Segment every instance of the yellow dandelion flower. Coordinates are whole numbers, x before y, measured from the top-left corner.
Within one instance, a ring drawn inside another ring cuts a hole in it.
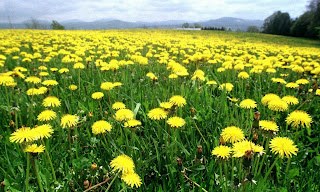
[[[228,97],[228,98],[230,101],[235,103],[238,102],[239,99],[233,97],[233,98]]]
[[[39,139],[47,138],[51,137],[51,136],[54,131],[52,128],[52,126],[48,124],[43,124],[45,125],[36,126],[38,127],[33,128],[33,130],[36,134],[36,138],[41,138]]]
[[[251,150],[256,153],[263,153],[264,149],[264,148],[258,145],[256,145],[252,142],[247,140],[244,140],[233,144],[233,148],[232,149],[233,153],[233,157],[237,157],[238,158],[243,157],[246,153],[246,152]]]
[[[128,185],[132,188],[135,186],[137,188],[139,188],[141,185],[142,184],[141,179],[139,175],[133,172],[125,174],[124,173],[121,177],[122,180]]]
[[[28,95],[39,95],[39,90],[36,88],[31,88],[27,90],[26,93]]]
[[[76,85],[72,84],[73,85],[68,86],[69,90],[73,90],[72,91],[77,89],[78,87]]]
[[[160,102],[160,107],[161,107],[165,109],[172,109],[170,108],[174,105],[172,103],[168,102],[162,102],[161,104]]]
[[[84,69],[85,67],[83,63],[75,63],[73,66],[74,69]]]
[[[42,82],[43,85],[48,86],[53,86],[58,85],[58,82],[55,80],[46,80]]]
[[[132,119],[134,120],[130,120],[124,123],[124,127],[131,127],[131,128],[142,125],[142,123],[138,120]]]
[[[56,113],[54,111],[50,110],[45,110],[43,111],[38,115],[37,120],[40,121],[48,121],[54,119],[56,117]]]
[[[133,173],[134,171],[134,163],[132,159],[126,155],[121,154],[115,158],[110,162],[110,166],[114,171],[118,170],[122,171],[123,174],[129,173]]]
[[[171,74],[167,77],[170,79],[173,79],[178,78],[178,75],[176,74]]]
[[[10,142],[21,143],[25,141],[25,142],[29,142],[34,140],[37,135],[37,134],[34,130],[29,127],[23,127],[17,130],[13,133],[11,134],[10,139],[9,137]]]
[[[0,75],[0,85],[6,86],[6,85],[14,82],[14,78],[10,76],[6,75]]]
[[[296,97],[288,95],[289,96],[285,96],[281,99],[287,102],[287,104],[291,105],[295,105],[299,103],[299,101]]]
[[[210,85],[217,85],[217,82],[215,81],[209,81],[205,84]]]
[[[224,89],[228,92],[232,91],[232,90],[234,86],[230,83],[224,83],[219,86],[219,90],[224,90]]]
[[[291,158],[293,153],[293,155],[297,155],[298,148],[295,146],[293,141],[288,138],[284,137],[275,137],[277,138],[273,138],[270,142],[270,144],[271,152],[272,152],[279,155],[280,158],[284,158],[284,156],[285,154],[287,158]]]
[[[182,106],[186,105],[186,99],[179,95],[174,95],[176,96],[172,96],[169,101],[171,104],[179,107],[184,107]]]
[[[113,89],[114,88],[114,84],[110,82],[105,82],[101,84],[100,88],[104,90],[108,90],[106,91]]]
[[[244,71],[242,73],[241,71],[238,75],[238,78],[243,79],[248,79],[250,77],[248,73]]]
[[[287,84],[287,83],[284,79],[280,78],[271,78],[271,79],[274,83]]]
[[[62,68],[58,71],[60,74],[67,73],[69,72],[69,69],[65,68]]]
[[[24,152],[36,153],[40,153],[44,152],[45,148],[43,145],[36,146],[38,145],[36,144],[31,144],[33,145],[28,145],[24,150]]]
[[[150,110],[148,113],[148,117],[153,120],[159,120],[167,118],[168,112],[161,108],[157,108]]]
[[[291,88],[298,88],[299,86],[297,83],[291,82],[287,84],[286,83],[286,87]]]
[[[259,126],[262,127],[260,128],[266,131],[279,131],[279,128],[274,121],[262,120],[260,120],[259,122]]]
[[[50,68],[50,71],[54,72],[58,71],[58,68]]]
[[[113,109],[117,110],[121,109],[125,109],[126,107],[126,105],[124,103],[120,102],[115,102],[112,106]]]
[[[212,151],[212,155],[214,155],[218,156],[218,157],[223,159],[227,159],[229,158],[232,151],[232,149],[230,147],[222,145],[215,147]]]
[[[123,84],[120,82],[115,82],[113,83],[114,87],[122,86],[121,85]]]
[[[167,122],[170,126],[170,127],[177,128],[181,127],[185,125],[185,120],[183,118],[177,117],[172,117],[168,119]]]
[[[44,77],[44,76],[48,76],[50,74],[47,72],[41,72],[40,71],[39,76]]]
[[[91,97],[94,99],[100,99],[105,95],[101,92],[96,92],[94,93],[93,93]]]
[[[77,125],[78,121],[79,121],[79,117],[75,115],[65,114],[67,115],[65,115],[61,118],[61,122],[60,126],[62,126],[62,128],[71,127]]]
[[[300,79],[295,82],[299,85],[303,85],[311,83],[307,80],[305,79],[304,79]]]
[[[35,84],[41,83],[41,79],[39,77],[31,76],[29,77],[28,77],[24,80],[27,82],[29,82]]]
[[[134,114],[131,110],[127,109],[119,109],[115,114],[115,119],[118,121],[125,121],[132,120],[134,118]]]
[[[254,100],[250,99],[246,99],[240,102],[240,106],[241,108],[250,109],[258,107],[257,106],[256,102]]]
[[[279,111],[277,112],[281,111],[284,112],[282,111],[286,111],[288,110],[288,106],[287,102],[281,99],[277,99],[270,101],[268,104],[268,108],[273,111]]]
[[[243,131],[238,127],[233,126],[229,126],[231,127],[228,127],[222,130],[222,131],[221,135],[226,142],[234,143],[240,141],[244,140],[245,139]]]
[[[61,103],[57,97],[52,96],[48,96],[48,97],[44,99],[42,105],[45,107],[57,107],[61,105]]]
[[[280,99],[280,97],[278,95],[272,93],[265,95],[261,100],[261,101],[264,106],[268,105],[269,102],[273,100]]]
[[[312,120],[311,116],[306,112],[305,111],[301,111],[297,110],[299,111],[294,111],[287,116],[286,121],[288,125],[292,125],[294,127],[298,127],[300,124],[302,127],[306,127],[309,128],[311,126]]]
[[[92,126],[92,133],[97,135],[98,134],[105,133],[106,131],[110,132],[112,128],[111,124],[106,121],[102,120],[95,122]]]

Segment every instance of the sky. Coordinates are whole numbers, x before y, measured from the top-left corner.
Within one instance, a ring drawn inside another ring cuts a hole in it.
[[[204,21],[212,19],[217,19],[223,17],[235,17],[245,19],[256,19],[263,20],[276,11],[288,12],[292,18],[296,18],[306,11],[306,6],[310,0],[206,0],[208,1],[200,0],[0,0],[0,22],[9,22],[9,17],[12,23],[22,22],[31,18],[35,18],[39,20],[52,20],[63,21],[76,19],[86,21],[91,21],[110,18],[133,22],[140,21],[148,21],[152,22],[157,21],[177,20],[196,21]]]

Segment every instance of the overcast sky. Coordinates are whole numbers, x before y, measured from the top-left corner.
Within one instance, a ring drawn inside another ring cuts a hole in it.
[[[31,17],[42,20],[55,20],[62,21],[74,19],[78,19],[86,21],[92,21],[105,18],[112,18],[127,21],[154,21],[177,20],[200,21],[215,19],[222,17],[234,17],[246,19],[258,19],[263,20],[275,11],[280,10],[283,12],[288,12],[293,19],[304,13],[309,0],[206,0],[208,1],[200,0],[0,0],[0,22],[8,22],[8,15],[12,22],[20,22],[30,19]]]

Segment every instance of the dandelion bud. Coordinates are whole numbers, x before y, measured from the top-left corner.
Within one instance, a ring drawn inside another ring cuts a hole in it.
[[[258,111],[256,111],[254,115],[254,118],[257,120],[261,119],[260,118],[260,112]]]
[[[2,181],[1,184],[3,186],[5,186],[5,181]]]
[[[12,118],[15,118],[15,112],[14,111],[12,112],[11,113]]]
[[[14,121],[11,120],[9,124],[9,126],[13,128],[15,125]]]
[[[163,75],[163,80],[167,80],[168,79],[164,76]]]
[[[202,145],[198,145],[197,148],[197,153],[203,154],[202,153]]]
[[[221,145],[225,145],[226,142],[225,141],[223,137],[221,136],[219,140],[219,144]]]
[[[108,111],[104,111],[105,115],[108,115]]]
[[[249,88],[250,86],[249,82],[247,85],[246,83],[246,87]]]
[[[180,166],[182,166],[182,159],[178,157],[177,160],[177,164]]]
[[[83,182],[84,188],[87,189],[89,188],[90,184],[88,180],[87,180]]]
[[[258,139],[258,134],[256,132],[253,137],[253,142],[256,143]]]
[[[35,68],[32,69],[34,70],[32,71],[37,72],[37,69]]]
[[[98,167],[96,163],[93,163],[91,166],[92,171],[93,170],[97,170]]]
[[[88,115],[90,118],[93,117],[93,113],[90,111]]]
[[[194,108],[191,107],[190,109],[191,113],[192,114],[196,113],[195,112]]]

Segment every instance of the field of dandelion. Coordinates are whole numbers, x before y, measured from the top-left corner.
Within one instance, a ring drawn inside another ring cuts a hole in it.
[[[320,115],[318,77],[320,70],[320,43],[312,40],[257,34],[225,32],[158,30],[59,31],[24,30],[0,30],[0,45],[0,142],[0,169],[1,191],[297,191],[318,191],[320,174],[319,119]]]

